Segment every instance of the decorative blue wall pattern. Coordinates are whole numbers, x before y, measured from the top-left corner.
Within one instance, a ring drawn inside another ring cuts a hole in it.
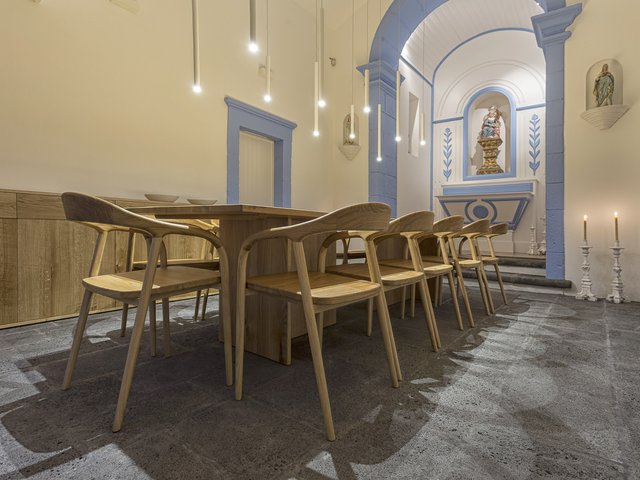
[[[541,143],[540,124],[540,119],[538,115],[534,114],[531,118],[530,122],[529,131],[529,144],[532,150],[528,150],[532,160],[528,163],[533,172],[535,177],[536,172],[539,167],[541,162],[537,160],[537,159],[541,152],[539,147]]]
[[[443,162],[445,167],[443,173],[447,181],[448,181],[452,173],[451,165],[452,163],[452,159],[451,157],[453,148],[452,145],[452,133],[449,127],[444,132],[444,141],[443,152],[444,158]]]

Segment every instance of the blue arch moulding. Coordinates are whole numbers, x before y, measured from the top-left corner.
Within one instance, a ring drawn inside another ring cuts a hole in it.
[[[473,94],[465,106],[463,113],[463,181],[482,179],[485,180],[496,178],[516,177],[517,163],[517,117],[515,99],[511,91],[501,87],[492,86],[481,89]],[[510,107],[510,117],[511,121],[510,132],[510,170],[501,174],[473,175],[468,175],[469,154],[468,150],[469,138],[469,110],[474,101],[484,94],[493,92],[500,93],[507,97]]]
[[[546,176],[547,196],[546,200],[547,210],[547,277],[553,279],[564,279],[564,91],[564,43],[572,34],[566,30],[575,20],[582,10],[582,5],[578,3],[566,6],[566,0],[538,0],[545,13],[532,17],[533,28],[539,45],[543,50],[546,58],[546,139],[546,155],[547,163]],[[376,64],[397,65],[404,45],[414,30],[436,9],[448,0],[393,0],[382,19],[375,34],[371,47],[369,58],[369,65]],[[374,178],[381,173],[376,173],[370,153],[369,164],[370,185],[369,198],[377,198],[376,185],[384,183],[383,177],[377,183]],[[397,171],[397,151],[395,147],[392,153],[382,160],[390,163],[388,170]],[[383,122],[383,139],[393,135],[393,122]],[[376,145],[376,129],[370,127],[369,136],[369,145]],[[386,189],[394,193],[393,202],[395,206],[397,186]]]
[[[227,204],[239,203],[239,148],[240,132],[245,131],[269,138],[274,141],[274,206],[291,207],[291,163],[293,130],[297,127],[295,123],[230,97],[226,96],[224,100],[228,107],[227,142]]]

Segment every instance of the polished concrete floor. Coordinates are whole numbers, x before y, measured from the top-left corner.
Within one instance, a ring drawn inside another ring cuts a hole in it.
[[[338,324],[326,330],[324,354],[337,435],[336,442],[326,442],[306,339],[295,342],[292,366],[286,367],[252,355],[246,357],[244,401],[235,401],[224,381],[222,348],[218,342],[215,303],[205,322],[192,322],[192,302],[172,303],[174,357],[150,357],[147,341],[142,350],[123,430],[115,435],[110,430],[128,339],[118,337],[118,312],[92,316],[72,389],[63,393],[61,385],[74,319],[0,331],[0,480],[29,478],[92,479],[491,479],[568,478],[597,479],[640,478],[640,304],[616,305],[580,302],[568,297],[524,293],[511,295],[509,305],[500,307],[494,317],[482,316],[478,297],[474,297],[477,327],[457,331],[449,304],[437,309],[443,347],[439,354],[430,353],[423,318],[399,320],[397,306],[391,309],[404,380],[398,389],[391,388],[379,330],[370,339],[364,335],[364,308],[341,309]]]

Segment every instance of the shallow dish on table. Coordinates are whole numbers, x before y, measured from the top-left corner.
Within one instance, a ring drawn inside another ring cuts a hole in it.
[[[212,205],[214,204],[218,201],[214,199],[187,199],[188,202],[194,205]]]
[[[179,195],[157,194],[144,194],[144,195],[147,199],[151,201],[172,203],[176,201],[179,197]]]

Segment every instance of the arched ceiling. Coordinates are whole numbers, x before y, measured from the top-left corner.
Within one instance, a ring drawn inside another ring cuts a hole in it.
[[[543,9],[533,0],[450,0],[433,11],[411,36],[405,45],[402,55],[416,67],[422,70],[423,75],[431,81],[435,71],[441,61],[453,50],[461,44],[485,32],[505,28],[532,29],[531,17],[543,13]],[[423,63],[423,49],[424,51],[424,66]]]

